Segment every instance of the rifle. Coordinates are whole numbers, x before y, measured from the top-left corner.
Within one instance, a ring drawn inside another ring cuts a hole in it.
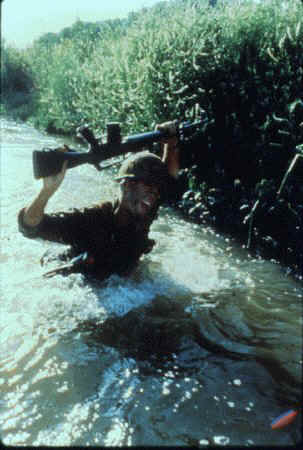
[[[101,139],[96,139],[92,131],[86,126],[78,128],[78,135],[83,137],[89,144],[89,152],[78,152],[67,147],[68,151],[64,152],[54,149],[33,150],[33,167],[34,177],[37,179],[57,174],[61,171],[64,161],[68,161],[67,168],[72,168],[86,163],[94,165],[98,171],[104,169],[110,165],[100,166],[101,162],[107,159],[131,152],[135,152],[140,150],[144,147],[160,141],[167,136],[164,132],[158,130],[130,136],[128,136],[122,141],[120,123],[109,123],[107,126],[107,143],[102,143]],[[198,131],[204,132],[204,126],[207,122],[205,115],[202,119],[193,123],[187,122],[177,124],[177,136],[181,142],[188,140]]]

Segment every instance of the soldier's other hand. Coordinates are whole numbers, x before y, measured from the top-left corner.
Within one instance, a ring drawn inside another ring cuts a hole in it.
[[[160,142],[167,143],[170,145],[177,145],[178,140],[177,133],[178,133],[177,126],[177,121],[168,121],[161,124],[156,125],[156,130],[158,131],[162,131],[166,135]]]

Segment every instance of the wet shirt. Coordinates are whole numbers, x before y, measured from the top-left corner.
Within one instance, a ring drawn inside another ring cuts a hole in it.
[[[69,212],[61,212],[49,215],[45,214],[40,224],[36,227],[26,226],[23,219],[24,209],[20,211],[18,217],[19,229],[26,237],[34,239],[38,238],[64,244],[70,245],[69,257],[74,257],[86,251],[93,263],[82,268],[81,272],[92,274],[99,279],[103,279],[113,273],[124,275],[133,269],[142,255],[151,251],[154,242],[147,238],[151,221],[143,228],[134,221],[123,227],[117,227],[114,212],[117,205],[107,202],[96,206],[80,210],[76,209]]]

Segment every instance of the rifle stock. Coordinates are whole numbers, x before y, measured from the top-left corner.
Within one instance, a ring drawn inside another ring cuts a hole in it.
[[[39,151],[33,151],[33,171],[35,179],[43,178],[48,176],[55,175],[61,171],[64,162],[68,160],[67,168],[72,168],[86,163],[95,164],[92,160],[94,154],[90,152],[77,152],[72,150],[65,152],[60,151],[55,149],[47,149]]]
[[[124,154],[130,152],[134,152],[138,151],[144,147],[160,141],[167,136],[159,130],[125,137],[125,141],[121,143],[120,125],[116,123],[112,123],[107,126],[108,143],[103,144],[95,138],[91,130],[86,127],[79,129],[79,133],[83,136],[90,145],[90,150],[87,152],[78,152],[69,148],[69,151],[63,152],[56,149],[46,149],[33,152],[33,172],[36,179],[54,175],[60,172],[64,161],[68,161],[67,168],[72,168],[86,163],[94,165],[98,171],[102,169],[99,164],[106,159]],[[192,123],[185,123],[180,125],[178,130],[179,138],[182,139],[190,137],[196,131],[201,129],[202,125],[206,123],[206,119]]]

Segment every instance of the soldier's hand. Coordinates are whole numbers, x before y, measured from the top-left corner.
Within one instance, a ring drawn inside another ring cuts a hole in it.
[[[54,194],[57,190],[61,184],[65,176],[66,171],[68,162],[64,161],[61,171],[58,174],[46,177],[43,178],[43,190],[50,196]],[[64,147],[55,150],[58,151],[66,152],[69,150],[67,146],[65,144]]]
[[[161,141],[161,142],[169,144],[169,146],[176,146],[178,142],[177,131],[177,121],[168,121],[161,124],[156,125],[156,130],[164,132],[166,136]]]
[[[156,130],[163,131],[166,137],[160,140],[163,144],[163,153],[162,160],[167,166],[168,172],[172,177],[176,178],[178,174],[179,168],[179,161],[178,136],[177,121],[168,121],[170,122],[165,122],[156,126]]]

